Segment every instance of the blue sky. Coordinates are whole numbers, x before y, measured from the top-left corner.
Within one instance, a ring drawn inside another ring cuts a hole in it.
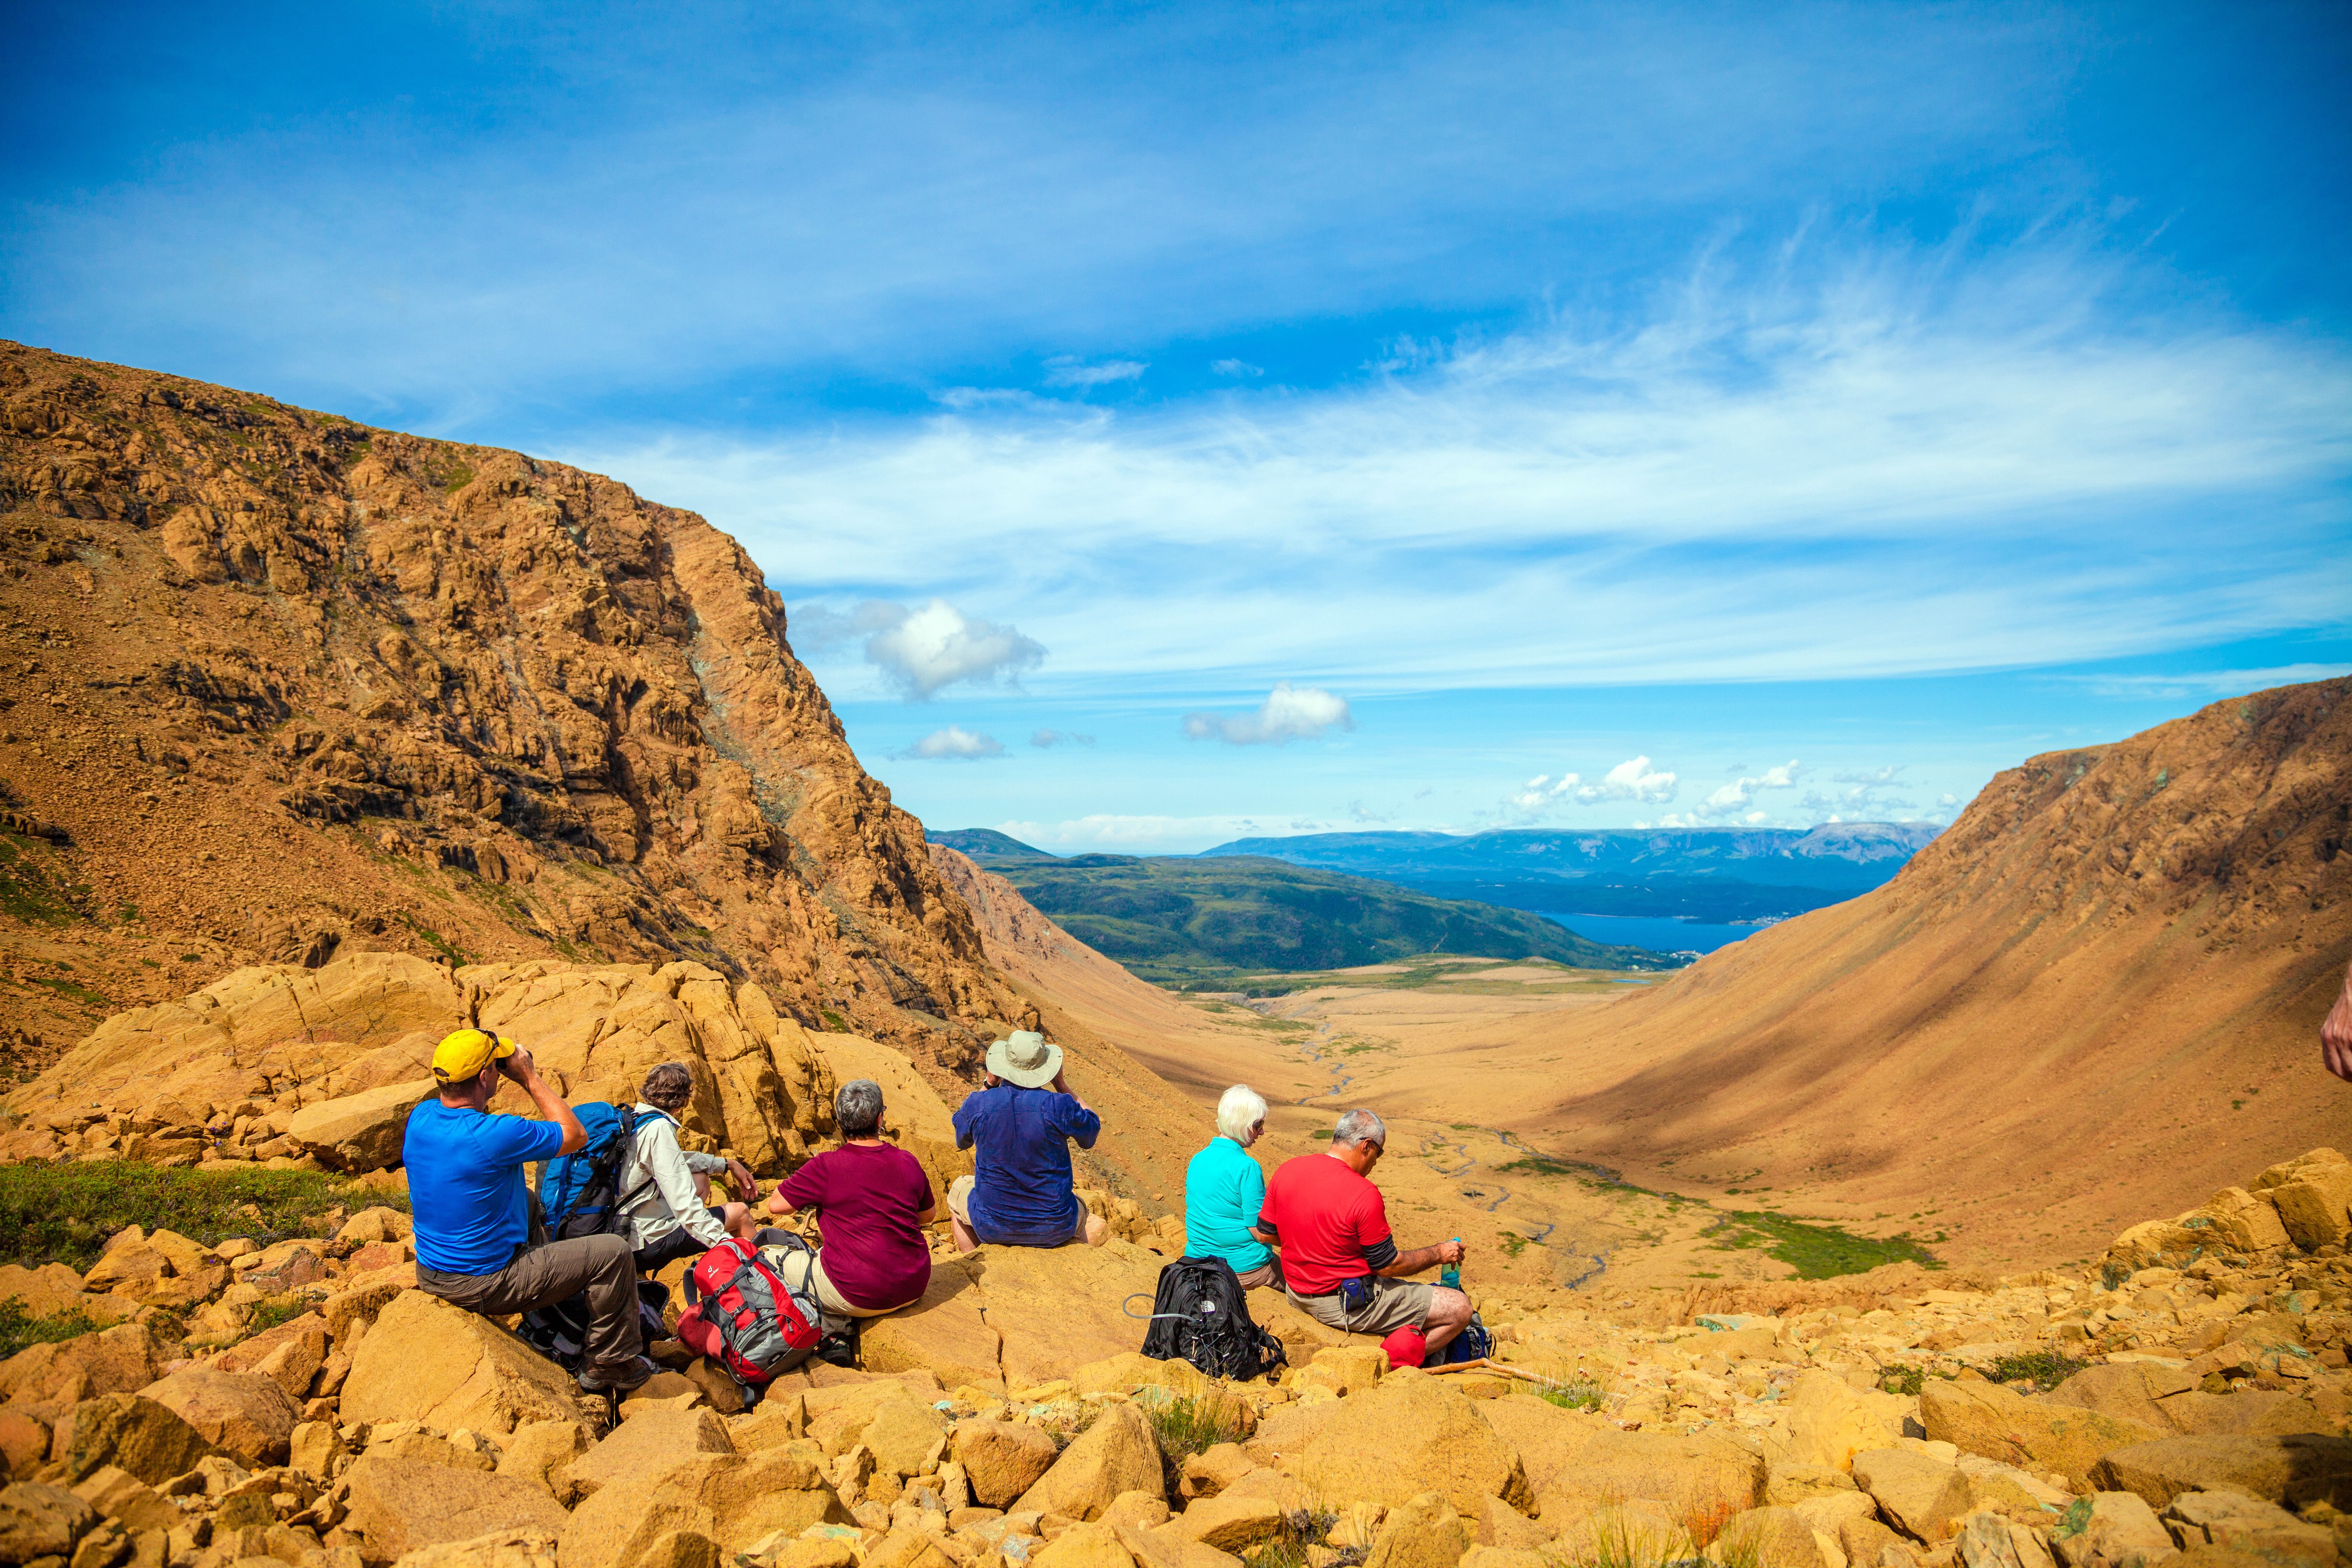
[[[2335,5],[827,8],[768,6],[14,7],[1,23],[0,335],[254,389],[377,423],[564,458],[705,513],[752,549],[868,766],[932,826],[1006,826],[1054,848],[1179,849],[1294,827],[1947,818],[1994,772],[2036,751],[2112,739],[2240,690],[2352,669],[2352,347],[2347,338],[2348,14]]]

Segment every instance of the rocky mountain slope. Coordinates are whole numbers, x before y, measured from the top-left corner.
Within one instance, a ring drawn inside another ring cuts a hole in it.
[[[1661,984],[1580,1015],[1530,1025],[1517,1043],[1555,1097],[1515,1123],[1539,1148],[1601,1161],[1679,1190],[1766,1192],[1790,1211],[1951,1235],[1948,1255],[2018,1261],[2077,1258],[2144,1208],[2188,1204],[2237,1171],[2339,1134],[2352,1092],[2321,1070],[2315,1036],[2352,954],[2352,679],[2234,698],[2113,745],[2045,754],[1997,776],[1955,824],[1876,892],[1768,929]]]
[[[118,1006],[161,1002],[246,962],[320,964],[345,948],[402,951],[452,962],[691,963],[764,989],[781,1016],[890,1041],[934,1074],[966,1067],[989,1034],[1032,1016],[989,968],[968,911],[926,856],[920,829],[858,765],[828,704],[788,646],[782,605],[740,547],[695,515],[646,501],[611,479],[512,452],[421,439],[215,386],[0,344],[0,1030],[20,1070],[37,1069]]]

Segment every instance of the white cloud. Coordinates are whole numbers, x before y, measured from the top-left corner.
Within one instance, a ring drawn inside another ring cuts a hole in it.
[[[965,615],[944,600],[935,598],[918,607],[869,599],[845,612],[806,603],[790,614],[791,637],[803,653],[816,653],[863,637],[864,657],[910,700],[928,700],[944,688],[961,681],[1009,681],[1043,660],[1047,649],[1015,628]]]
[[[1295,740],[1316,740],[1333,728],[1352,731],[1356,727],[1346,699],[1311,685],[1297,687],[1286,681],[1277,683],[1264,703],[1254,711],[1235,716],[1197,712],[1186,714],[1182,725],[1185,737],[1193,740],[1215,739],[1234,745],[1267,744],[1281,745]]]
[[[1115,360],[1089,365],[1066,358],[1049,362],[1044,382],[1049,386],[1086,388],[1139,378],[1149,366],[1143,362]]]
[[[1675,772],[1654,769],[1651,759],[1643,754],[1617,764],[1596,782],[1588,783],[1577,773],[1536,775],[1505,800],[1507,811],[1529,819],[1567,805],[1593,805],[1607,801],[1630,800],[1652,804],[1670,803],[1678,794],[1678,779]]]
[[[2352,557],[2326,547],[2352,523],[2341,480],[2352,468],[2352,354],[2322,338],[2218,323],[2108,327],[2107,271],[2063,247],[1979,256],[1791,243],[1779,270],[1750,277],[1702,262],[1648,319],[1614,330],[1570,314],[1458,343],[1335,389],[1236,390],[1118,413],[1071,404],[978,408],[756,443],[711,438],[563,455],[709,515],[799,584],[866,583],[1016,604],[1057,652],[1058,688],[1287,670],[1298,680],[1392,689],[1860,677],[2108,659],[2337,619],[2352,595]]]
[[[902,754],[908,758],[932,760],[979,760],[1001,757],[1005,753],[1005,747],[993,737],[982,732],[967,731],[958,725],[951,724],[918,741]]]
[[[1090,748],[1095,745],[1097,737],[1091,734],[1061,731],[1047,728],[1040,728],[1033,732],[1028,742],[1034,748],[1050,749],[1058,745],[1075,745]]]
[[[1253,377],[1262,376],[1265,373],[1262,367],[1236,358],[1224,358],[1213,362],[1211,368],[1214,374],[1224,376]]]
[[[1751,803],[1757,791],[1793,788],[1801,765],[1795,758],[1787,763],[1771,768],[1754,777],[1741,777],[1717,789],[1696,809],[1700,816],[1738,815]],[[1763,813],[1748,814],[1745,820],[1754,822],[1763,820]]]

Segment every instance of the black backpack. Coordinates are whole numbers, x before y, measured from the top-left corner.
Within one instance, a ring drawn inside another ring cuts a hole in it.
[[[1182,1359],[1211,1377],[1244,1380],[1256,1377],[1287,1363],[1283,1343],[1255,1323],[1246,1308],[1244,1290],[1230,1266],[1223,1258],[1185,1257],[1164,1266],[1160,1275],[1150,1321],[1140,1350],[1145,1356],[1160,1360]]]

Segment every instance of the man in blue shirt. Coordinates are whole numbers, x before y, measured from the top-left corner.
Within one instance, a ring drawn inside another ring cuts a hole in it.
[[[627,1237],[609,1234],[551,1242],[523,1175],[523,1165],[580,1150],[586,1131],[565,1101],[538,1077],[530,1054],[488,1031],[468,1027],[442,1039],[432,1060],[439,1093],[419,1103],[407,1121],[404,1142],[421,1289],[468,1310],[493,1317],[522,1313],[586,1292],[589,1319],[579,1381],[589,1392],[625,1391],[642,1384],[654,1370],[642,1355],[634,1260]],[[501,1076],[512,1079],[530,1097],[544,1121],[487,1113]]]
[[[954,1240],[967,1253],[982,1243],[1049,1247],[1077,1240],[1099,1247],[1108,1233],[1103,1218],[1090,1215],[1076,1197],[1067,1139],[1089,1150],[1100,1132],[1100,1118],[1067,1089],[1062,1077],[1062,1050],[1034,1031],[1018,1031],[989,1047],[986,1087],[966,1098],[952,1118],[960,1149],[975,1148],[976,1175],[958,1178],[950,1187],[948,1200]]]

